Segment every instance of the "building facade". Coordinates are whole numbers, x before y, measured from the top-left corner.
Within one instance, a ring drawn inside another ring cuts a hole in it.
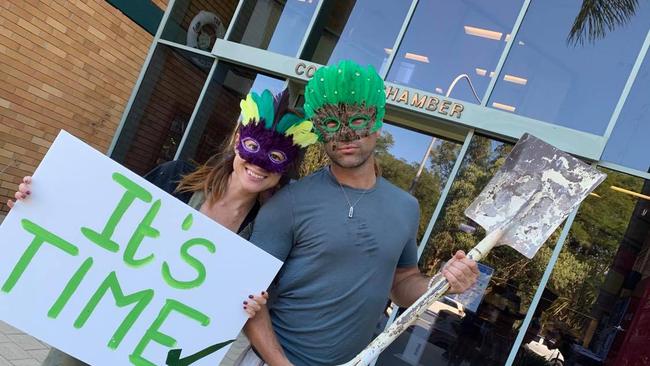
[[[107,151],[149,49],[167,1],[157,1],[149,4],[147,17],[155,19],[151,33],[135,22],[118,8],[106,1],[61,1],[3,1],[0,5],[0,141],[0,219],[6,214],[7,208],[3,203],[12,195],[22,177],[33,172],[61,128],[73,133],[101,151]]]
[[[69,112],[73,109],[56,98],[57,89],[67,103],[82,105],[89,102],[80,93],[79,104],[65,98],[69,92],[52,85],[65,77],[52,75],[52,81],[25,88],[16,81],[28,78],[38,62],[24,66],[25,72],[5,76],[15,81],[3,96],[3,133],[21,137],[26,126],[38,129],[43,119],[62,114],[53,126],[31,141],[42,141],[40,148],[6,141],[0,150],[8,160],[35,150],[42,155],[58,128],[79,127],[70,131],[106,152],[115,160],[142,175],[164,160],[191,159],[201,163],[217,152],[232,130],[239,115],[238,102],[250,91],[291,89],[294,104],[300,108],[304,84],[320,66],[348,59],[374,66],[386,81],[386,125],[377,152],[385,177],[418,197],[421,206],[419,265],[426,274],[436,271],[455,248],[467,249],[484,234],[464,218],[463,211],[489,180],[513,144],[526,131],[597,166],[609,175],[607,179],[548,241],[532,261],[499,247],[485,263],[493,274],[478,308],[461,308],[451,300],[432,308],[376,362],[381,365],[449,364],[449,365],[650,365],[650,152],[646,141],[650,135],[650,4],[641,2],[628,8],[590,8],[588,2],[573,0],[172,0],[157,7],[165,10],[153,37],[126,19],[137,30],[100,41],[91,59],[105,64],[105,71],[67,61],[73,71],[85,67],[90,78],[133,67],[127,74],[130,77],[101,82],[90,81],[86,88],[118,88],[122,93],[107,93],[112,107],[97,102],[93,113]],[[32,156],[21,168],[11,167],[11,179],[3,178],[0,195],[9,195],[21,175],[29,173],[41,155]],[[319,151],[310,150],[302,170],[303,175],[315,169],[324,162]],[[8,9],[21,29],[3,38],[35,33],[19,19],[23,17],[15,4]],[[128,15],[122,2],[108,6],[88,2],[86,6],[119,19],[115,6]],[[43,21],[54,29],[34,29],[40,35],[57,32],[57,25],[44,14],[26,23],[42,25]],[[92,35],[102,23],[93,17],[81,16],[93,24],[85,28]],[[137,11],[132,18],[158,17],[155,9]],[[35,102],[40,115],[32,116],[24,108]],[[120,44],[131,37],[139,40],[139,47]],[[22,51],[20,42],[3,47]],[[378,319],[378,331],[391,317]],[[102,113],[109,113],[108,121],[100,124]],[[56,56],[39,55],[43,63]],[[24,93],[42,93],[36,100]]]

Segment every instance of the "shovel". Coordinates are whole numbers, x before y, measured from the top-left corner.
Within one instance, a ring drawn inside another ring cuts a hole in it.
[[[488,234],[466,255],[476,262],[484,258],[496,245],[508,245],[530,259],[553,232],[593,189],[605,179],[605,175],[594,168],[529,134],[524,134],[507,157],[503,165],[475,200],[465,211],[466,215],[484,228]],[[368,365],[427,309],[447,292],[450,286],[444,276],[440,272],[435,275],[430,288],[389,327],[377,337],[356,357],[342,366]]]

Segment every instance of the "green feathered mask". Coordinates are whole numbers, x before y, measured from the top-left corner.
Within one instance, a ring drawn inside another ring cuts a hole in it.
[[[364,137],[375,132],[381,128],[384,115],[386,99],[383,80],[372,66],[363,67],[350,60],[344,60],[335,65],[323,67],[316,71],[311,79],[307,84],[305,90],[305,102],[304,106],[306,117],[314,121],[315,131],[322,142],[340,138],[341,132],[352,131],[359,137]]]

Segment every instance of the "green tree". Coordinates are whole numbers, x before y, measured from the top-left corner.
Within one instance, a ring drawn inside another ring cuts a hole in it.
[[[622,173],[608,171],[607,179],[582,204],[566,240],[564,246],[549,282],[549,286],[559,297],[545,316],[547,320],[561,321],[577,334],[589,319],[588,314],[595,303],[599,292],[624,236],[637,201],[634,197],[613,191],[609,187],[616,186],[636,191],[642,190],[642,180]]]
[[[460,149],[460,145],[454,142],[443,140],[437,147],[430,156],[429,160],[432,171],[441,177],[441,184],[444,184],[448,178],[454,165]]]
[[[468,222],[464,215],[464,210],[478,194],[483,187],[482,182],[488,180],[488,163],[490,151],[489,140],[484,138],[475,138],[469,146],[465,159],[447,197],[447,203],[443,208],[441,215],[434,227],[433,234],[424,252],[420,265],[423,272],[431,274],[436,271],[442,261],[448,259],[456,249],[468,250],[476,241],[481,232],[472,234],[459,231],[460,224]],[[450,171],[455,161],[455,156],[450,153],[452,145],[442,142],[433,154],[432,162],[437,166],[441,173]],[[450,160],[442,160],[446,157]]]
[[[377,142],[376,154],[377,160],[381,170],[381,175],[387,180],[406,191],[410,188],[411,183],[417,172],[419,165],[414,162],[410,163],[402,159],[396,158],[389,150],[393,147],[394,139],[390,132],[384,131]],[[440,176],[428,169],[424,169],[421,175],[413,195],[418,200],[420,208],[420,218],[418,234],[418,242],[423,234],[434,210],[440,195]]]

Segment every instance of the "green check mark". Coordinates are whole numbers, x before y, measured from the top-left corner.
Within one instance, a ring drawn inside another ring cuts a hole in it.
[[[166,363],[167,366],[186,366],[191,364],[223,348],[233,342],[235,339],[216,344],[208,347],[192,355],[188,356],[184,358],[180,358],[183,349],[174,349],[169,351],[167,356]]]

